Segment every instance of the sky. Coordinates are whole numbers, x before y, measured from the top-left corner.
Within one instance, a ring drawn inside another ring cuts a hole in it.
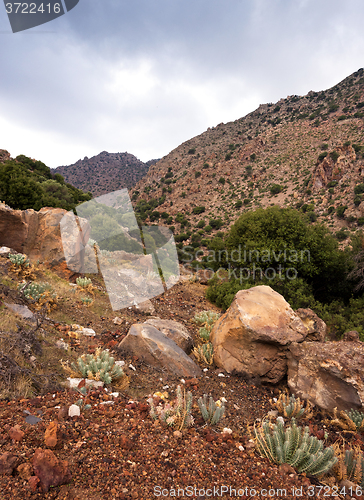
[[[91,157],[103,151],[131,153],[143,161],[163,157],[183,142],[202,133],[209,127],[241,118],[264,103],[275,102],[290,95],[304,95],[311,90],[318,91],[330,88],[364,65],[364,2],[360,0],[81,0],[72,10],[51,22],[13,34],[4,6],[0,6],[0,149],[7,149],[13,157],[22,154],[42,161],[51,168],[74,163],[86,156]]]

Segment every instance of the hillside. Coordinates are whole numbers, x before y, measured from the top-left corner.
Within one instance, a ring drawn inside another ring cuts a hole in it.
[[[99,154],[91,158],[86,157],[71,165],[58,167],[53,171],[62,175],[66,181],[79,188],[91,192],[94,197],[120,189],[125,188],[131,189],[148,171],[149,167],[158,160],[152,160],[146,163],[139,160],[133,155],[128,153],[109,153],[104,151]]]
[[[298,498],[293,488],[299,488],[305,499],[311,497],[313,488],[329,484],[334,488],[332,498],[339,498],[334,489],[341,479],[332,476],[321,478],[298,472],[287,464],[280,465],[260,456],[257,445],[253,440],[254,427],[261,419],[278,416],[272,400],[285,386],[284,382],[278,386],[261,385],[260,380],[231,375],[221,368],[201,362],[202,377],[183,380],[166,369],[155,368],[140,357],[121,351],[117,344],[127,335],[131,325],[146,321],[150,314],[131,308],[116,312],[111,309],[101,276],[92,275],[93,291],[79,294],[75,284],[61,278],[41,264],[33,270],[36,282],[48,282],[53,289],[40,310],[40,301],[26,299],[16,286],[21,277],[11,266],[6,252],[0,253],[0,342],[2,367],[0,371],[0,417],[2,424],[0,439],[0,499],[116,500],[151,499],[158,486],[165,492],[171,488],[184,488],[187,493],[187,485],[198,485],[199,491],[215,488],[221,498],[232,498],[220,492],[224,484],[253,494],[239,494],[239,498],[252,498],[257,490],[286,488],[285,499]],[[84,353],[95,353],[96,348],[109,349],[114,359],[123,362],[129,385],[121,389],[114,381],[106,387],[82,392],[80,388],[65,388],[68,373],[64,368],[67,362],[74,362]],[[182,280],[161,296],[150,299],[157,317],[181,322],[187,329],[196,345],[200,342],[197,324],[192,320],[195,314],[212,307],[206,299],[204,286],[187,279]],[[166,393],[173,402],[178,384],[192,392],[195,425],[178,429],[151,418],[147,398],[153,394],[162,401]],[[336,442],[363,448],[363,434],[343,431],[326,421],[327,413],[315,407],[313,416],[307,411],[299,425],[308,425],[312,435],[325,440],[325,447]],[[199,413],[197,400],[205,394],[211,395],[214,401],[225,399],[224,418],[216,425],[206,425]],[[93,329],[94,335],[75,333],[78,324]],[[69,416],[69,408],[76,403],[81,407],[80,415]],[[88,306],[83,299],[86,293],[93,297]],[[345,488],[355,490],[357,484],[346,482]],[[42,467],[35,465],[36,456]]]
[[[260,105],[258,109],[242,118],[226,124],[222,123],[183,143],[149,169],[148,174],[140,180],[133,190],[133,198],[141,219],[146,221],[174,226],[176,233],[197,227],[201,236],[220,228],[226,229],[245,211],[272,205],[296,207],[307,213],[310,220],[324,221],[336,232],[341,229],[337,238],[344,240],[364,223],[364,205],[361,194],[364,190],[364,73],[362,68],[330,89],[318,92],[311,91],[305,96],[292,95],[277,102]]]

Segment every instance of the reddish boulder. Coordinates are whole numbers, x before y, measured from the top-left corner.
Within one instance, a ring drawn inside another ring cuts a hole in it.
[[[51,450],[45,450],[38,448],[35,452],[32,462],[35,475],[39,478],[41,487],[44,493],[48,491],[51,486],[58,486],[66,483],[70,481],[72,476],[69,470],[67,461],[64,461],[57,458]]]

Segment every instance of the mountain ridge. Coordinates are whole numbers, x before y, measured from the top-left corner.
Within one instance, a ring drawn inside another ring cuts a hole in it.
[[[205,132],[184,142],[152,166],[147,173],[132,190],[132,199],[142,221],[171,225],[178,232],[199,227],[201,233],[223,227],[227,229],[244,211],[272,205],[287,206],[302,209],[313,220],[325,221],[334,231],[358,229],[364,220],[364,204],[361,199],[361,193],[355,193],[356,187],[364,182],[364,70],[361,68],[330,89],[317,92],[311,91],[304,96],[291,95],[274,103],[261,104],[256,110],[234,121],[208,128]],[[222,224],[211,228],[216,217],[221,218]],[[345,216],[337,215],[337,210],[344,206]]]
[[[109,153],[105,150],[90,158],[86,156],[73,164],[59,167],[52,169],[54,173],[59,173],[64,177],[65,181],[77,187],[84,186],[86,190],[91,192],[93,196],[97,196],[121,189],[126,188],[131,189],[148,171],[150,166],[154,164],[157,160],[151,160],[147,162],[143,162],[128,152],[118,153]]]

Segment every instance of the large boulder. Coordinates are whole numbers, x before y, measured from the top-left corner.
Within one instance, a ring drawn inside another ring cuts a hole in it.
[[[25,210],[14,210],[4,204],[0,204],[0,246],[3,245],[10,247],[20,253],[25,253],[31,260],[39,260],[43,262],[55,260],[59,261],[64,260],[64,255],[61,240],[59,222],[67,211],[59,208],[43,208],[38,212],[31,209]]]
[[[293,310],[281,295],[268,286],[257,286],[246,290],[242,290],[237,293],[229,309],[215,324],[210,336],[214,349],[214,360],[217,365],[230,373],[235,372],[251,377],[260,377],[262,382],[277,383],[284,377],[287,371],[287,360],[286,356],[287,346],[294,342],[302,342],[309,333],[312,338],[322,338],[321,334],[314,335],[314,321],[309,321],[306,326],[300,317]]]
[[[166,369],[178,376],[189,377],[193,377],[200,376],[202,372],[198,365],[172,340],[166,335],[150,324],[146,323],[139,323],[132,325],[126,337],[119,343],[119,348],[137,356],[152,366]]]
[[[314,342],[293,343],[290,347],[287,354],[288,360],[288,386],[295,395],[301,398],[308,399],[313,403],[323,409],[331,411],[336,407],[340,410],[361,409],[364,404],[364,375],[363,371],[364,361],[364,344],[359,341],[348,341],[318,343]]]
[[[187,353],[191,351],[193,344],[193,340],[190,334],[186,328],[183,324],[176,321],[170,320],[164,320],[157,317],[152,317],[144,322],[153,326],[164,334],[178,345],[181,349]]]

